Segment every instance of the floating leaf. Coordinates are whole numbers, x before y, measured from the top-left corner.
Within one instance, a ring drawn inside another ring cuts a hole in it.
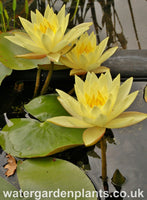
[[[57,95],[44,95],[46,96],[41,96],[34,99],[24,107],[28,110],[27,111],[40,120],[40,121],[28,118],[11,119],[11,126],[7,125],[2,129],[0,136],[0,144],[4,150],[14,156],[19,157],[25,157],[29,158],[34,157],[42,157],[54,154],[58,152],[61,152],[67,149],[78,146],[83,145],[82,137],[84,129],[67,128],[54,125],[54,124],[50,123],[45,120],[51,117],[62,115],[69,115],[63,108],[60,104],[57,99]],[[41,123],[41,121],[45,121]]]
[[[37,159],[32,159],[26,160],[23,162],[18,163],[17,173],[20,186],[21,187],[23,191],[40,191],[41,195],[45,195],[41,197],[47,199],[53,199],[51,200],[57,199],[57,195],[59,199],[65,198],[64,199],[92,200],[96,200],[96,194],[93,198],[92,196],[92,192],[95,194],[96,192],[93,185],[89,179],[84,172],[74,165],[69,162],[63,160],[50,158],[41,158]],[[50,193],[47,191],[51,191],[50,195],[50,198],[48,194]],[[82,192],[83,190],[83,194],[82,196]],[[73,193],[73,197],[71,196]],[[69,196],[66,195],[71,195]]]
[[[18,58],[15,57],[16,55],[29,53],[28,51],[21,47],[17,45],[16,45],[8,40],[9,39],[4,38],[4,36],[12,35],[9,33],[1,33],[0,36],[0,62],[2,62],[6,67],[17,70],[25,70],[32,69],[38,67],[38,64],[45,64],[49,63],[49,62],[48,58],[41,59],[37,60],[33,59],[35,60],[28,59]]]
[[[5,174],[7,177],[12,176],[14,174],[17,167],[16,161],[14,157],[9,154],[6,156],[8,159],[8,164],[6,164],[4,168],[7,169],[8,169]]]
[[[52,124],[48,122],[41,123],[38,121],[33,119],[29,119],[23,118],[25,119],[11,119],[12,126],[10,126],[6,125],[1,132],[0,137],[0,144],[4,150],[14,156],[23,158],[24,157],[30,158],[31,157],[42,157],[66,150],[67,149],[81,145],[83,145],[82,137],[83,131],[83,129],[75,129],[60,127]]]
[[[0,61],[0,86],[4,78],[12,73],[12,69],[5,67]]]
[[[16,195],[17,194],[19,195],[20,194],[18,190],[10,183],[6,181],[6,180],[1,177],[0,178],[0,199],[3,200],[16,200],[16,199],[18,200],[22,200],[26,199],[18,196],[17,198]],[[9,193],[11,196],[12,197],[3,197],[5,196],[3,195],[7,193],[8,195],[8,191]],[[12,196],[14,195],[15,197]]]
[[[61,105],[57,99],[57,95],[55,94],[51,94],[53,95],[48,95],[40,96],[36,98],[35,98],[29,102],[29,103],[25,105],[25,109],[32,115],[34,116],[41,121],[44,121],[48,119],[49,118],[57,116],[64,116],[69,115]]]

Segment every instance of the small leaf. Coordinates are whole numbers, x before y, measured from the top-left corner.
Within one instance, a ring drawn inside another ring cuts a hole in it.
[[[120,187],[125,183],[126,179],[117,168],[116,171],[115,171],[111,180],[112,180],[112,184],[114,184],[116,186],[120,186]]]
[[[14,157],[9,154],[6,156],[8,159],[8,164],[6,164],[4,168],[7,169],[8,169],[5,174],[7,177],[12,176],[14,174],[17,167],[16,161]]]
[[[29,13],[29,9],[28,0],[25,0],[25,7],[26,19]]]
[[[69,115],[61,105],[57,99],[57,94],[49,94],[51,95],[46,95],[37,97],[32,100],[27,104],[25,105],[25,109],[32,115],[34,116],[41,121],[44,121],[48,119],[49,118],[59,116],[65,116]]]
[[[9,16],[7,11],[8,10],[4,9],[4,15],[5,15],[7,22],[9,20]]]
[[[0,16],[3,12],[3,4],[0,0]]]
[[[16,0],[13,0],[12,7],[12,8],[15,13],[17,3]]]

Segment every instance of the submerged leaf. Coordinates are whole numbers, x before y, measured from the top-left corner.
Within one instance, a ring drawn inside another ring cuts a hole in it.
[[[120,186],[120,187],[125,183],[126,179],[121,173],[117,168],[113,175],[112,179],[111,179],[113,184],[116,186]]]

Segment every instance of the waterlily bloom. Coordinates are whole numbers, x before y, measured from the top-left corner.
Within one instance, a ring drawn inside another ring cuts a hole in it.
[[[102,67],[101,64],[105,61],[111,56],[112,56],[118,47],[115,47],[111,48],[108,50],[103,54],[108,42],[108,37],[102,41],[98,46],[96,43],[96,36],[93,32],[89,35],[88,36],[87,32],[82,35],[81,35],[80,39],[77,39],[76,44],[76,46],[68,53],[64,56],[60,57],[60,62],[65,65],[71,68],[70,75],[78,74],[76,75],[78,75],[87,73],[88,71],[96,73],[100,73],[105,72],[110,68],[104,67]]]
[[[86,128],[83,133],[83,140],[85,145],[88,146],[96,144],[103,136],[105,132],[106,128],[120,128],[129,126],[137,123],[147,118],[147,114],[139,112],[130,111],[124,112],[132,103],[135,99],[138,93],[138,90],[130,94],[129,93],[132,85],[133,79],[132,77],[127,80],[122,84],[120,86],[120,74],[113,80],[109,71],[104,74],[102,74],[99,78],[93,73],[88,72],[86,78],[85,82],[75,75],[75,91],[77,98],[77,100],[71,96],[61,90],[57,90],[59,95],[58,99],[62,105],[72,116],[60,116],[51,118],[46,120],[60,126],[76,128]]]
[[[48,5],[45,10],[44,17],[37,9],[36,12],[37,13],[31,12],[31,22],[21,17],[19,17],[20,20],[26,32],[27,33],[20,32],[16,32],[15,31],[14,36],[6,36],[7,39],[14,43],[23,47],[32,52],[33,53],[22,55],[16,56],[19,57],[34,59],[39,59],[47,56],[51,61],[56,61],[57,63],[61,55],[67,52],[72,47],[68,45],[78,38],[82,34],[89,29],[89,26],[93,24],[91,22],[87,23],[83,23],[76,26],[67,33],[65,34],[67,27],[69,19],[69,15],[68,13],[65,17],[65,5],[63,6],[57,15],[52,11],[54,10],[48,6],[50,5]]]

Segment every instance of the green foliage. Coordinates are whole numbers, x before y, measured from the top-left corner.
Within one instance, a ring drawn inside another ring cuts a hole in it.
[[[56,116],[60,116],[62,115],[64,116],[69,115],[65,110],[60,104],[57,99],[57,95],[53,94],[51,95],[40,96],[36,98],[35,98],[29,102],[29,103],[25,105],[25,109],[32,115],[36,118],[40,120],[40,121],[44,121],[49,118]]]
[[[29,13],[29,9],[28,0],[25,0],[25,7],[26,19],[28,18]]]
[[[39,192],[48,191],[56,191],[56,196],[58,192],[59,191],[71,191],[74,193],[77,191],[82,191],[83,188],[85,192],[88,191],[90,192],[95,191],[94,187],[91,182],[82,170],[81,170],[76,166],[72,164],[69,162],[63,160],[50,158],[39,158],[37,159],[30,159],[23,162],[19,162],[18,164],[17,173],[20,186],[23,191],[41,191]],[[86,200],[95,200],[98,198],[94,197],[87,197]],[[53,199],[51,200],[57,199],[57,198],[53,196],[53,193],[52,196],[44,199]],[[85,196],[79,195],[79,196],[78,200],[86,199],[85,198]],[[70,198],[64,198],[67,199],[75,199],[75,196],[70,196]],[[60,197],[60,193],[59,192],[59,197]],[[59,198],[61,199],[64,197]]]
[[[49,62],[50,61],[46,58],[37,60],[33,59],[35,60],[28,59],[18,58],[15,57],[16,55],[28,53],[28,51],[21,47],[11,42],[7,39],[5,39],[5,36],[12,35],[9,33],[4,33],[0,34],[0,62],[5,66],[11,69],[20,70],[26,70],[36,68],[38,67],[38,64],[45,64]]]
[[[5,199],[6,200],[10,200],[10,197],[5,198],[7,197],[4,198],[3,191],[6,191],[4,192],[8,191],[12,191],[12,193],[15,191],[17,191],[17,188],[16,188],[11,184],[1,177],[0,178],[0,187],[1,185],[0,190],[0,198],[1,200]],[[19,198],[18,196],[17,200],[24,200],[24,198]],[[12,198],[11,196],[11,200],[15,200],[17,198]]]
[[[13,14],[13,20],[14,24],[13,27],[15,30],[15,20],[16,22],[15,17],[15,13],[17,4],[16,0],[13,0],[12,6]]]
[[[12,7],[13,12],[17,11],[16,10],[17,3],[16,0],[13,0]]]
[[[3,4],[0,0],[0,11],[1,21],[2,27],[2,31],[6,32],[6,26],[3,12],[4,11],[3,6]]]
[[[6,67],[1,63],[0,64],[0,86],[4,78],[12,73],[12,69],[10,69]]]
[[[82,135],[83,133],[83,129],[77,129],[61,127],[57,126],[45,121],[49,117],[51,117],[66,114],[59,102],[56,100],[57,96],[55,95],[48,95],[46,96],[38,97],[26,106],[31,113],[34,113],[35,117],[41,120],[45,120],[42,123],[37,120],[28,118],[18,119],[10,119],[11,123],[3,128],[0,135],[0,144],[4,150],[14,156],[31,158],[32,157],[42,157],[66,150],[67,149],[81,145],[83,145]]]

